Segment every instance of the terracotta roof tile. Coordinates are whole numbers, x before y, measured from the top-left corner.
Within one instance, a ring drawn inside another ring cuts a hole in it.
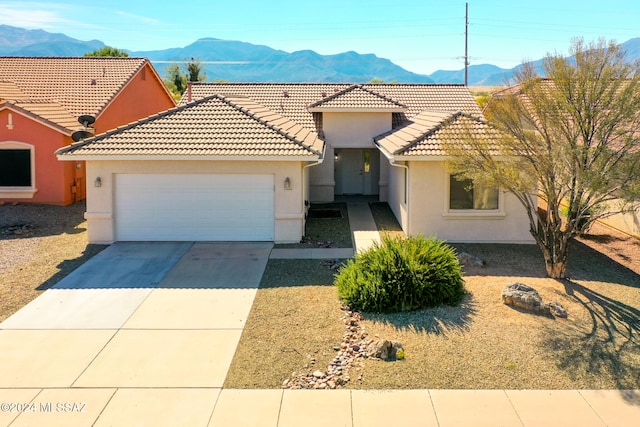
[[[72,116],[65,108],[63,108],[60,104],[53,102],[25,100],[26,101],[17,101],[15,104],[20,107],[34,114],[34,115],[42,117],[67,129],[75,129],[80,128],[83,126],[78,122],[77,117]]]
[[[407,106],[403,104],[378,93],[361,85],[354,85],[328,96],[317,102],[313,103],[308,106],[308,111],[318,111],[337,110],[342,111],[347,110],[368,111],[379,111],[402,112],[407,111]]]
[[[97,116],[108,103],[124,86],[138,70],[149,61],[143,58],[60,57],[0,57],[0,82],[0,98],[18,101],[37,101],[41,104],[48,103],[57,105],[66,110],[69,115],[76,118],[84,114]],[[53,117],[42,116],[49,120],[55,121],[58,113]],[[12,83],[13,87],[6,83]]]
[[[28,101],[24,102],[4,101],[0,103],[0,111],[5,108],[33,118],[33,119],[58,129],[61,132],[70,135],[76,129],[81,127],[78,121],[72,117],[63,109],[58,104],[39,101]],[[52,118],[50,119],[41,115],[42,111],[46,111],[46,114]],[[62,123],[69,125],[65,127]]]
[[[316,129],[313,113],[306,108],[355,86],[351,84],[303,83],[212,83],[202,82],[192,84],[179,104],[185,104],[191,101],[216,94],[225,95],[241,95],[249,98],[277,113],[312,130]],[[398,103],[407,107],[406,112],[394,113],[394,124],[398,125],[425,110],[440,111],[461,111],[481,118],[482,112],[466,86],[459,85],[419,84],[365,84],[356,86]]]
[[[20,89],[15,83],[8,81],[0,81],[0,101],[13,100],[20,100],[28,98]]]
[[[413,118],[411,123],[374,138],[375,143],[389,154],[401,156],[447,156],[445,145],[456,141],[464,141],[469,130],[474,134],[498,143],[499,139],[499,132],[491,127],[482,119],[459,112],[452,113],[425,111]]]
[[[261,105],[250,99],[242,97],[224,97],[215,95],[170,110],[58,150],[57,154],[63,154],[79,156],[116,156],[120,155],[135,156],[222,156],[237,157],[252,156],[283,157],[288,156],[305,157],[311,160],[321,156],[324,144],[316,134],[266,109]]]

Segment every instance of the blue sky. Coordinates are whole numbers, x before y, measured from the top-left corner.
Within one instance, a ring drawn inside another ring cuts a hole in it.
[[[127,0],[89,1],[85,0],[37,1],[0,1],[0,24],[57,32],[82,40],[98,39],[112,46],[134,50],[152,50],[185,46],[204,36],[266,45],[289,52],[310,49],[322,54],[332,54],[351,50],[361,53],[374,53],[414,72],[428,74],[439,69],[455,70],[463,68],[465,0],[426,0],[397,2],[386,0],[325,0],[320,2],[300,0],[229,0],[145,1]],[[538,59],[548,52],[566,53],[572,37],[579,36],[592,40],[603,37],[621,42],[640,36],[640,2],[636,0],[547,0],[527,1],[501,0],[469,0],[469,55],[471,64],[489,63],[509,68],[529,59]]]

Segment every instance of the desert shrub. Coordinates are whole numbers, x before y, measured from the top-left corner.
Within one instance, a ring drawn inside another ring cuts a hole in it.
[[[382,241],[367,251],[359,253],[342,268],[336,277],[335,283],[341,300],[353,309],[371,312],[389,312],[408,311],[445,304],[456,305],[461,301],[465,293],[462,270],[454,249],[439,240],[422,236],[414,236],[406,239],[383,237]]]

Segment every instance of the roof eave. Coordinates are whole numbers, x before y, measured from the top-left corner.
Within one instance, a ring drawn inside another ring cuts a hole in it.
[[[399,108],[373,108],[355,107],[349,108],[315,107],[308,107],[306,110],[312,113],[317,112],[332,112],[338,113],[342,112],[359,113],[399,113],[406,112],[408,108],[397,107]]]
[[[58,160],[65,161],[298,161],[300,162],[321,160],[322,155],[286,156],[232,156],[210,155],[105,155],[103,154],[99,155],[64,153],[55,152]]]
[[[0,104],[0,111],[4,109],[10,110],[14,112],[37,122],[41,123],[43,125],[53,129],[65,135],[70,137],[75,130],[67,128],[41,116],[19,106],[14,104],[11,102],[6,101]]]

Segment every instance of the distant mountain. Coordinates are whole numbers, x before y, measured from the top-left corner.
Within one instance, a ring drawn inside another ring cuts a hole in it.
[[[310,50],[306,50],[290,53],[265,46],[243,42],[206,38],[197,41],[183,48],[177,48],[155,51],[132,51],[131,55],[147,57],[156,64],[156,68],[163,74],[166,62],[180,62],[190,58],[196,58],[201,61],[208,78],[238,82],[244,81],[257,82],[367,82],[375,78],[406,83],[429,83],[433,81],[426,76],[410,72],[386,59],[370,54],[360,54],[351,51],[334,55],[322,55]]]
[[[469,84],[475,86],[486,86],[503,85],[512,75],[513,69],[505,69],[489,64],[484,64],[480,65],[473,65],[468,68],[468,76]],[[436,83],[464,83],[464,69],[452,71],[439,70],[428,76]]]
[[[375,78],[406,83],[429,83],[433,81],[427,76],[410,72],[386,59],[370,54],[361,55],[355,52],[347,52],[335,55],[321,55],[309,50],[290,53],[265,46],[236,41],[203,38],[185,47],[151,51],[128,51],[132,56],[149,58],[161,75],[165,73],[167,66],[174,62],[180,63],[189,58],[196,58],[200,60],[209,79],[258,82],[367,82]],[[54,34],[41,30],[27,30],[0,24],[0,55],[21,56],[81,56],[104,46],[103,42],[95,40],[86,42],[74,39],[62,34]]]
[[[512,79],[515,71],[521,67],[521,64],[511,69],[505,69],[492,65],[484,64],[482,65],[471,65],[468,70],[469,85],[474,86],[491,86],[504,85]],[[451,71],[439,70],[428,76],[436,83],[464,83],[464,69],[461,70]],[[626,52],[628,60],[640,60],[640,38],[634,38],[620,44]],[[537,67],[540,74],[543,74],[542,65],[542,59],[531,62]]]
[[[150,51],[127,51],[133,56],[149,58],[162,76],[167,66],[175,62],[180,63],[186,59],[195,58],[200,59],[209,80],[226,80],[234,82],[367,82],[375,78],[390,82],[409,83],[464,83],[464,70],[439,70],[428,76],[411,72],[388,60],[372,54],[361,54],[351,51],[333,55],[321,55],[309,49],[290,53],[265,46],[238,41],[203,38],[185,47]],[[0,24],[0,55],[23,56],[79,56],[103,47],[104,43],[98,40],[80,41],[61,34],[48,33],[42,30],[29,30]],[[511,80],[517,67],[506,69],[488,64],[470,65],[468,70],[469,86],[491,86],[502,85]],[[640,38],[633,38],[621,44],[631,60],[640,59]],[[536,62],[540,67],[541,59]]]
[[[0,55],[9,56],[83,56],[85,52],[91,52],[104,46],[103,42],[96,40],[86,42],[74,39],[63,34],[55,33],[51,33],[41,30],[30,30],[4,25],[0,25]]]

